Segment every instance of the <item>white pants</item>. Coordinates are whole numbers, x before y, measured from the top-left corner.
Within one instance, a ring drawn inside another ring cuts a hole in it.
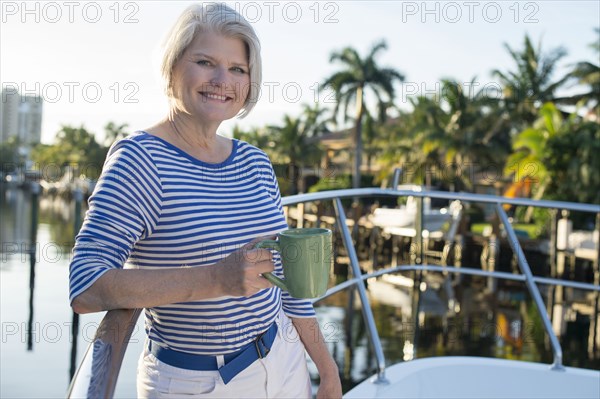
[[[296,330],[290,320],[281,312],[278,319],[278,331],[270,352],[265,358],[257,360],[236,376],[226,386],[217,371],[200,371],[178,368],[162,362],[149,352],[146,344],[138,365],[137,392],[138,398],[253,398],[312,398],[311,385],[306,363],[305,350]],[[218,361],[222,366],[222,356]]]

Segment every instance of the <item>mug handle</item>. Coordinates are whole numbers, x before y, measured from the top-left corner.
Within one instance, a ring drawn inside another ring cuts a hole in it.
[[[289,291],[283,280],[269,272],[267,273],[262,273],[262,277],[263,277],[276,286],[285,291]],[[266,240],[256,243],[255,248],[261,248],[272,249],[280,252],[280,246],[278,241],[272,240]]]

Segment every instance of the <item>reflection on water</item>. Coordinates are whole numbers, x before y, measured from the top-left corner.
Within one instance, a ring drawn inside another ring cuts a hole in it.
[[[61,199],[41,198],[39,202],[39,223],[32,230],[32,197],[30,192],[21,190],[0,190],[1,206],[0,210],[2,245],[0,271],[0,315],[2,330],[0,377],[1,384],[0,397],[63,397],[68,387],[72,348],[75,361],[79,362],[92,339],[103,314],[84,315],[80,317],[77,340],[71,337],[72,313],[68,303],[68,267],[74,232],[74,204]],[[552,353],[539,317],[523,283],[503,281],[491,285],[485,278],[463,276],[460,285],[458,279],[429,272],[412,288],[413,274],[407,273],[395,277],[368,281],[369,296],[388,365],[421,357],[445,355],[488,356],[535,361],[552,362]],[[328,347],[339,366],[345,391],[375,373],[376,365],[358,300],[347,291],[336,294],[317,306],[317,313]],[[590,294],[570,289],[560,293],[566,299],[562,318],[555,317],[554,323],[559,325],[565,365],[600,369],[600,354],[590,347],[590,326],[592,322],[594,299]],[[134,331],[124,361],[116,392],[116,397],[135,397],[135,368],[145,338],[141,318]],[[315,387],[319,379],[314,364],[308,363]],[[544,298],[557,298],[548,287],[540,286]]]
[[[496,291],[490,292],[486,278],[465,276],[460,285],[455,285],[451,278],[433,273],[423,276],[419,312],[411,313],[411,298],[412,290],[382,279],[369,281],[368,288],[375,320],[381,339],[387,365],[418,358],[436,356],[481,356],[547,363],[552,363],[553,354],[540,317],[524,283],[501,280],[497,281]],[[344,392],[376,372],[376,365],[368,344],[368,340],[358,302],[351,303],[347,293],[339,293],[327,300],[318,311],[326,330],[330,330],[328,346],[335,357],[343,376]],[[570,289],[569,297],[578,300],[570,303],[569,310],[575,314],[562,321],[565,325],[563,334],[559,338],[563,349],[564,365],[583,368],[600,369],[600,355],[597,347],[593,346],[591,339],[597,339],[590,331],[592,305],[596,299],[593,293]],[[548,290],[544,291],[542,286],[543,297],[547,297]]]
[[[0,255],[0,316],[2,331],[0,366],[0,397],[23,398],[53,398],[64,397],[68,386],[72,350],[74,341],[71,336],[72,314],[68,300],[68,267],[71,247],[73,243],[73,223],[74,205],[59,199],[54,200],[42,198],[39,204],[39,223],[32,229],[32,197],[30,191],[16,190],[0,190],[0,227],[2,245]],[[117,389],[117,397],[135,397],[135,369],[144,338],[143,326],[140,320],[133,334],[130,347],[126,355]],[[78,364],[92,339],[103,314],[81,315],[75,359]]]
[[[19,252],[24,254],[32,251],[35,247],[36,253],[44,255],[50,263],[54,260],[52,256],[60,257],[58,254],[64,251],[69,251],[74,241],[74,231],[73,218],[75,210],[75,204],[71,201],[67,201],[60,197],[48,197],[42,196],[39,200],[38,223],[49,227],[49,238],[47,242],[31,239],[32,231],[31,225],[32,221],[32,209],[31,205],[32,195],[30,191],[15,189],[6,190],[0,189],[1,202],[0,211],[2,218],[0,225],[0,232],[3,244],[2,253],[9,253]]]

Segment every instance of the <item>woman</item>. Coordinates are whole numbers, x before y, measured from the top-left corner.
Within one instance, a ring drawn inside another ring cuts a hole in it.
[[[310,302],[293,298],[270,284],[260,273],[271,272],[281,276],[281,264],[278,255],[264,249],[254,249],[254,243],[287,228],[273,167],[265,153],[246,143],[216,135],[220,123],[235,116],[245,116],[256,103],[261,80],[261,63],[259,41],[251,26],[237,13],[226,6],[212,7],[191,6],[181,16],[168,37],[162,63],[162,72],[170,105],[169,115],[161,122],[114,144],[107,157],[101,178],[89,202],[90,207],[76,243],[70,270],[71,304],[76,313],[84,313],[120,308],[145,308],[147,345],[140,359],[138,371],[138,397],[169,398],[187,394],[196,397],[311,397],[310,385],[304,353],[305,348],[317,366],[321,379],[317,397],[342,397],[337,367],[327,350]]]

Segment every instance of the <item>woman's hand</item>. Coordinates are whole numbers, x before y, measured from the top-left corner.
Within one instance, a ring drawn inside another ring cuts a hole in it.
[[[342,391],[338,368],[334,360],[328,351],[325,341],[316,318],[292,318],[293,323],[307,352],[312,359],[316,366],[320,377],[320,385],[317,392],[317,399],[337,399],[342,398]]]
[[[341,382],[339,376],[337,372],[337,368],[335,368],[335,372],[332,372],[324,375],[320,373],[320,384],[317,392],[316,399],[337,399],[342,398],[342,393]]]
[[[272,287],[272,284],[261,275],[262,273],[273,272],[274,266],[271,251],[267,249],[257,249],[253,247],[259,242],[266,239],[272,239],[276,237],[263,237],[255,239],[216,264],[214,266],[215,280],[222,290],[224,295],[239,296],[250,296],[255,294],[261,290]]]

